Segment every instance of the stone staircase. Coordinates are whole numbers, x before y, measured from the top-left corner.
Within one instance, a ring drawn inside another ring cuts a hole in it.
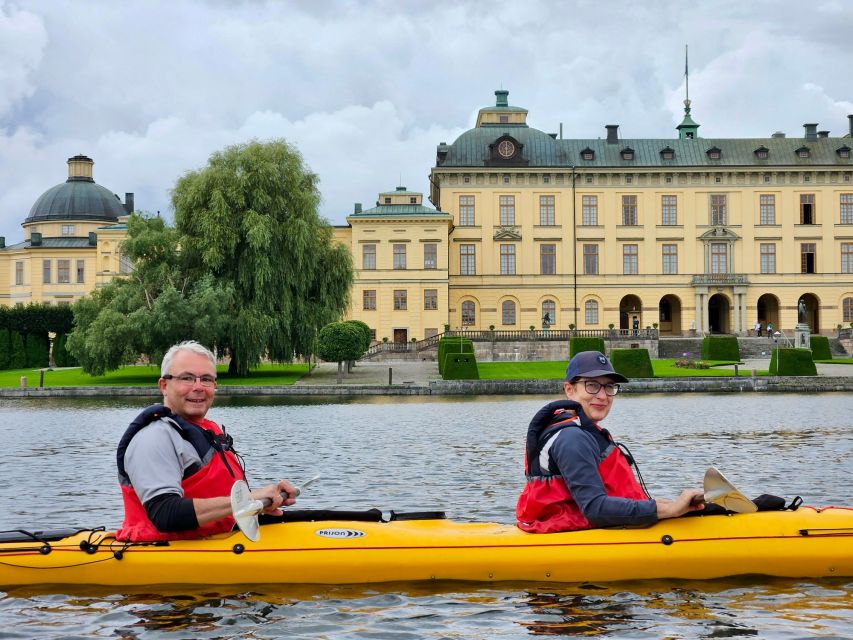
[[[695,358],[701,357],[702,349],[702,338],[660,338],[659,345],[659,358],[674,358],[681,357],[686,353]],[[775,345],[774,340],[766,337],[738,337],[741,359],[754,359],[769,358]],[[829,336],[829,342],[831,353],[836,357],[848,356],[839,338]],[[779,341],[779,346],[786,346],[784,338]],[[788,336],[789,341],[792,336]]]

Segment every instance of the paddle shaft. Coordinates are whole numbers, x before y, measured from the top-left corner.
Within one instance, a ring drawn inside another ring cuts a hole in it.
[[[318,474],[306,481],[300,486],[296,486],[294,497],[298,497],[307,486],[319,479],[322,476]],[[262,499],[263,508],[266,509],[272,505],[272,500],[273,499],[269,498]],[[281,493],[282,498],[286,499],[291,496],[286,493]]]

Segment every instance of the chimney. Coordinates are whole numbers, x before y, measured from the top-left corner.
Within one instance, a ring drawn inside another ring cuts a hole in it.
[[[830,131],[827,130],[817,131],[818,138],[828,138],[829,136]]]
[[[607,144],[618,144],[618,129],[619,125],[604,125],[607,131],[607,135],[606,140]]]
[[[846,117],[848,117],[849,123],[849,134],[848,132],[849,137],[853,137],[853,114],[850,114]]]
[[[125,211],[129,214],[134,211],[134,193],[130,193],[126,192],[125,197],[124,207]]]
[[[508,90],[495,90],[496,102],[496,107],[508,107]]]
[[[805,139],[810,140],[817,139],[816,129],[818,125],[816,122],[811,124],[804,124],[805,135]]]
[[[354,214],[358,214],[362,213],[362,203],[354,203]]]
[[[771,134],[772,139],[773,138],[785,138],[786,136],[785,132],[778,131]]]
[[[42,234],[39,232],[32,232],[30,238],[31,246],[42,246]]]
[[[0,249],[5,248],[5,238],[4,236],[0,236]]]

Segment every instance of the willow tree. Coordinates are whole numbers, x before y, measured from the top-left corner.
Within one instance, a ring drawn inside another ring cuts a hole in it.
[[[320,198],[317,176],[306,167],[298,151],[283,140],[234,145],[212,155],[205,168],[185,174],[175,185],[172,198],[182,255],[190,269],[233,286],[232,322],[226,345],[231,356],[230,373],[244,375],[265,356],[275,361],[290,361],[295,357],[311,355],[318,329],[340,318],[347,306],[353,275],[352,261],[348,248],[333,241],[331,226],[317,214]]]

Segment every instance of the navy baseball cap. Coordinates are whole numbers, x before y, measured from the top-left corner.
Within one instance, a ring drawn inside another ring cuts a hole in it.
[[[570,381],[581,377],[592,378],[600,376],[607,376],[616,382],[630,382],[627,378],[614,370],[610,361],[605,355],[597,351],[585,351],[576,354],[569,363],[566,370],[566,380]]]

